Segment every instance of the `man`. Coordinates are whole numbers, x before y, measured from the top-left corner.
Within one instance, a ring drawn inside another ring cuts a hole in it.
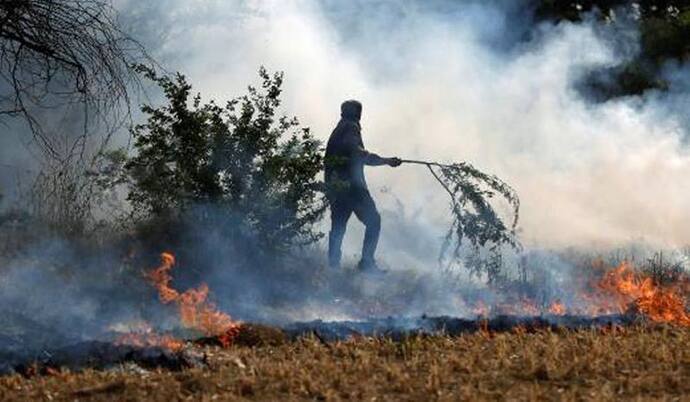
[[[341,104],[341,119],[332,133],[327,144],[325,163],[325,180],[328,190],[327,194],[330,203],[332,227],[329,236],[329,266],[336,268],[340,266],[342,242],[346,231],[347,222],[353,212],[366,227],[365,235],[359,268],[365,270],[377,270],[374,256],[378,241],[380,229],[380,217],[375,204],[368,190],[364,175],[364,165],[376,166],[385,165],[396,167],[403,162],[398,158],[384,158],[365,150],[361,134],[360,121],[362,110],[362,104],[355,100],[348,100]]]

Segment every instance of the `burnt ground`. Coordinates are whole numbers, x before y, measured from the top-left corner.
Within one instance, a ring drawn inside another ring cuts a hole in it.
[[[344,341],[329,341],[315,335],[293,338],[280,331],[264,327],[247,327],[233,348],[223,349],[213,346],[192,346],[204,354],[204,365],[180,369],[143,368],[131,363],[123,363],[98,370],[88,369],[77,372],[66,369],[52,370],[42,375],[13,374],[0,377],[0,400],[342,400],[485,400],[489,399],[610,400],[630,399],[685,400],[690,392],[690,329],[661,326],[633,325],[626,327],[606,326],[594,329],[556,330],[549,328],[526,330],[523,325],[504,332],[482,331],[464,332],[457,335],[416,335],[394,340],[384,337],[372,338],[355,335]]]

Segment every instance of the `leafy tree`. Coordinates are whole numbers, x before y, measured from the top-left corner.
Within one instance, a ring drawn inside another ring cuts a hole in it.
[[[310,133],[308,128],[300,128],[297,119],[277,115],[283,79],[282,72],[271,75],[263,68],[258,71],[263,84],[260,89],[249,86],[247,94],[231,101],[221,107],[212,101],[204,104],[199,94],[192,96],[192,87],[183,75],[159,76],[149,68],[138,68],[162,88],[168,103],[157,108],[148,105],[141,108],[149,119],[133,129],[137,154],[124,166],[133,183],[129,195],[135,214],[145,217],[152,216],[177,221],[199,206],[212,206],[234,222],[228,229],[230,235],[255,238],[260,246],[282,251],[293,245],[313,242],[321,236],[313,227],[323,214],[325,204],[316,187],[316,177],[322,168],[322,158],[319,148],[320,144]]]
[[[642,0],[638,1],[614,0],[588,0],[572,1],[550,0],[534,0],[536,20],[556,21],[580,21],[585,13],[598,10],[600,17],[609,23],[615,23],[616,10],[630,13],[638,19],[640,34],[640,53],[636,58],[621,66],[594,71],[587,77],[584,83],[594,97],[603,100],[625,95],[638,95],[649,89],[666,89],[669,85],[660,77],[660,72],[665,63],[669,61],[686,62],[690,56],[690,3],[685,0]]]

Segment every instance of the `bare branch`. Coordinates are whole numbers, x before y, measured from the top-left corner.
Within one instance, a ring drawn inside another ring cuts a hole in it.
[[[0,0],[0,119],[23,117],[36,137],[39,145],[50,155],[55,153],[50,136],[42,124],[42,113],[55,108],[80,106],[83,117],[83,135],[87,136],[91,123],[105,123],[111,128],[129,119],[130,90],[139,86],[137,75],[132,66],[143,62],[153,63],[141,45],[121,31],[116,20],[116,13],[108,0]]]

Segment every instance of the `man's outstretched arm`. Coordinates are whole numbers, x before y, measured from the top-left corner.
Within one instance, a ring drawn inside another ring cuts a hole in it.
[[[399,166],[402,162],[400,158],[394,157],[388,158],[380,156],[374,153],[370,152],[366,150],[360,146],[358,150],[359,154],[364,160],[365,165],[374,166],[389,165],[387,166],[395,167]]]

